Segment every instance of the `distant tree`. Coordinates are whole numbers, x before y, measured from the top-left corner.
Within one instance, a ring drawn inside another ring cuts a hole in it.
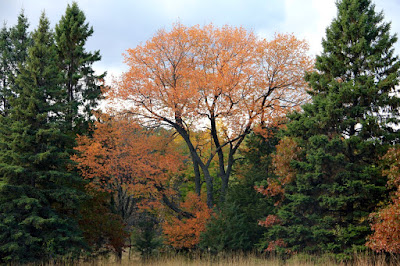
[[[60,125],[64,122],[63,117],[57,116],[65,92],[62,88],[61,83],[62,78],[57,67],[58,59],[52,33],[49,28],[49,22],[43,13],[40,19],[39,25],[32,35],[34,44],[28,49],[28,55],[26,63],[22,65],[16,77],[16,84],[20,90],[18,96],[10,100],[11,112],[9,116],[0,118],[0,179],[2,183],[0,191],[0,262],[8,263],[44,262],[66,256],[77,256],[85,246],[83,240],[81,232],[72,216],[76,215],[77,206],[83,195],[76,190],[80,183],[80,178],[67,171],[71,162],[65,148],[71,140],[60,129]]]
[[[75,2],[67,6],[66,13],[55,27],[55,38],[59,61],[59,67],[63,74],[63,88],[67,91],[67,95],[66,99],[68,108],[66,114],[67,128],[75,137],[75,134],[86,134],[92,121],[91,114],[92,110],[97,106],[101,97],[101,80],[104,78],[105,74],[96,75],[93,69],[93,64],[101,59],[99,51],[89,52],[85,51],[85,46],[88,39],[93,33],[93,28],[86,22],[86,18],[83,11],[79,9],[78,4]]]
[[[275,153],[271,155],[271,167],[274,173],[273,175],[268,175],[264,182],[260,182],[260,186],[256,186],[256,190],[269,198],[273,199],[275,201],[275,205],[277,205],[284,199],[285,187],[289,183],[293,182],[296,177],[296,172],[291,166],[292,161],[298,159],[300,149],[298,145],[294,139],[284,136],[279,141],[275,147],[276,151]]]
[[[307,74],[306,79],[311,87],[312,103],[303,106],[303,111],[290,115],[286,133],[290,140],[295,142],[297,154],[289,163],[282,163],[279,167],[288,168],[280,173],[294,173],[293,177],[286,181],[287,175],[280,177],[284,184],[283,197],[277,213],[278,222],[268,228],[270,243],[287,252],[326,252],[335,253],[339,259],[349,258],[354,251],[365,249],[366,238],[370,231],[368,224],[368,216],[386,196],[385,189],[386,181],[379,168],[379,160],[390,144],[398,141],[400,134],[392,125],[399,125],[399,114],[400,100],[395,93],[399,80],[400,60],[394,53],[393,45],[398,38],[389,34],[390,24],[383,22],[383,14],[375,12],[370,0],[342,0],[337,3],[338,14],[326,31],[326,38],[322,42],[323,52],[316,60],[315,71]]]

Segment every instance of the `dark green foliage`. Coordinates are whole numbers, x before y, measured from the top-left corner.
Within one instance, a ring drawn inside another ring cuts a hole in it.
[[[203,249],[208,249],[219,252],[224,251],[253,251],[265,232],[267,230],[257,223],[272,212],[274,207],[272,200],[265,200],[265,197],[255,190],[254,186],[271,174],[271,155],[277,142],[277,138],[266,139],[259,135],[252,134],[248,136],[246,150],[241,150],[241,155],[244,157],[237,166],[235,170],[235,177],[237,177],[237,181],[233,183],[229,189],[226,200],[217,212],[216,216],[211,218],[206,231],[202,234],[200,245]]]
[[[18,21],[16,25],[10,29],[10,36],[11,48],[10,53],[8,59],[9,66],[11,70],[8,76],[9,81],[8,83],[10,92],[10,96],[16,97],[20,92],[21,88],[19,86],[16,81],[17,76],[20,74],[22,66],[24,65],[28,56],[28,49],[32,44],[32,39],[28,31],[29,25],[28,21],[22,10],[18,17]]]
[[[142,258],[146,259],[151,257],[162,246],[162,242],[161,233],[157,217],[149,212],[142,212],[140,215],[135,227],[133,231],[132,240],[132,245],[136,250],[140,252]]]
[[[313,103],[304,105],[302,113],[291,114],[286,134],[296,140],[301,149],[298,161],[292,162],[292,167],[298,172],[295,181],[285,187],[285,199],[277,213],[282,222],[269,229],[267,240],[272,241],[283,239],[286,245],[286,250],[319,253],[324,252],[335,253],[339,259],[347,258],[354,250],[364,250],[366,236],[370,233],[368,221],[368,216],[385,197],[385,181],[377,165],[380,157],[391,143],[398,141],[399,133],[390,127],[390,123],[398,124],[400,100],[392,94],[399,82],[399,59],[393,55],[393,45],[397,40],[396,36],[389,36],[390,24],[384,23],[382,13],[376,14],[370,0],[343,0],[338,2],[338,15],[327,30],[327,37],[322,41],[324,51],[316,60],[316,71],[305,76],[312,88],[311,92]]]
[[[68,122],[68,130],[72,130],[73,135],[77,134],[84,134],[88,131],[91,120],[91,110],[96,107],[101,96],[101,89],[99,85],[99,81],[104,78],[105,74],[95,75],[92,65],[101,59],[99,51],[93,53],[85,51],[85,45],[87,40],[93,33],[93,28],[86,22],[86,18],[83,12],[79,8],[75,1],[72,5],[68,5],[65,15],[61,19],[55,28],[55,37],[59,60],[59,67],[63,74],[63,85],[67,92],[67,98],[68,106],[66,119]]]
[[[0,32],[0,114],[4,116],[8,115],[9,105],[7,98],[9,97],[10,91],[8,83],[9,77],[11,73],[10,59],[11,53],[11,46],[10,33],[5,24],[4,25]]]
[[[27,30],[29,26],[27,19],[22,11],[18,17],[18,24],[8,30],[5,23],[0,33],[0,98],[1,102],[0,107],[0,114],[4,116],[9,115],[11,106],[9,102],[11,97],[15,97],[21,92],[16,83],[16,78],[19,73],[22,66],[25,62],[27,57],[28,47],[32,45],[32,40]]]
[[[258,220],[253,217],[248,217],[246,213],[241,208],[237,203],[225,203],[223,209],[216,212],[216,217],[212,217],[207,227],[206,231],[202,234],[201,239],[200,246],[202,249],[209,250],[213,252],[232,251],[250,251],[254,249],[256,244],[260,239],[264,233],[265,229],[258,225]],[[263,215],[260,215],[256,218],[263,219]]]
[[[28,32],[29,24],[27,19],[24,14],[23,9],[18,17],[18,21],[16,25],[10,29],[10,38],[12,46],[11,64],[14,70],[14,74],[15,78],[19,73],[18,70],[20,64],[23,65],[28,55],[28,49],[32,44],[32,38]]]
[[[38,261],[46,261],[80,253],[83,246],[79,230],[72,219],[56,212],[49,201],[41,190],[24,185],[4,185],[0,191],[0,250],[0,262],[4,263],[9,262],[13,262],[24,263]]]
[[[28,50],[29,57],[24,65],[20,64],[21,68],[16,80],[16,84],[20,90],[18,97],[10,98],[11,112],[8,117],[0,117],[0,179],[4,184],[0,190],[0,251],[1,262],[20,262],[45,261],[67,255],[77,255],[84,247],[84,243],[76,221],[70,218],[77,214],[77,206],[83,195],[76,190],[80,185],[80,178],[71,173],[67,169],[70,163],[69,156],[65,148],[71,139],[59,129],[64,122],[62,105],[65,98],[65,92],[60,85],[62,78],[59,74],[56,64],[58,60],[52,34],[49,29],[49,22],[43,13],[38,28],[33,34],[33,44]]]

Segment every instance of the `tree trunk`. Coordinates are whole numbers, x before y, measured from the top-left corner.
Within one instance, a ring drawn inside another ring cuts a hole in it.
[[[198,163],[193,156],[191,156],[194,170],[195,176],[195,192],[200,198],[201,192],[201,179],[199,165]]]
[[[201,169],[203,170],[204,178],[206,183],[207,191],[207,205],[209,209],[213,208],[214,199],[213,190],[213,181],[211,176],[208,170],[208,168],[204,167]]]
[[[173,125],[177,131],[182,137],[186,143],[189,149],[190,153],[192,159],[195,172],[195,178],[197,179],[198,185],[197,189],[200,190],[201,189],[200,174],[199,167],[200,167],[204,175],[205,183],[206,181],[207,193],[207,206],[210,208],[214,207],[213,206],[213,182],[207,166],[203,163],[191,141],[188,133],[184,127],[182,125],[181,121],[177,116],[176,119],[179,123]]]
[[[225,200],[225,197],[228,189],[229,177],[228,175],[224,175],[226,176],[221,176],[221,190],[220,201],[222,204]]]

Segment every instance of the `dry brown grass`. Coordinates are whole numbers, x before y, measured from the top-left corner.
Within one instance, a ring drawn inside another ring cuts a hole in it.
[[[338,265],[372,266],[400,265],[400,260],[392,256],[390,264],[387,261],[388,257],[384,255],[364,254],[356,255],[354,261],[351,263],[336,263],[331,257],[319,257],[304,255],[293,256],[293,257],[285,261],[276,257],[263,258],[254,254],[246,255],[238,253],[234,254],[211,255],[209,254],[203,255],[205,254],[191,254],[190,256],[181,254],[162,254],[158,257],[147,260],[143,260],[137,255],[131,256],[130,260],[128,254],[124,254],[121,262],[119,262],[113,257],[105,258],[101,258],[88,262],[83,262],[79,264],[87,266],[92,265],[131,265],[154,266],[184,266],[188,265],[193,266],[201,265],[220,266],[225,265],[240,266],[263,265],[280,266],[284,265],[293,266],[321,265],[325,266]]]

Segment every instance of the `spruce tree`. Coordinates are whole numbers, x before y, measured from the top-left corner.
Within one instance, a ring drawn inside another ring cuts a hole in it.
[[[75,255],[79,253],[84,245],[80,231],[75,220],[71,218],[76,211],[81,195],[76,188],[79,184],[79,178],[68,171],[69,155],[65,148],[71,139],[59,129],[64,122],[62,104],[66,96],[66,92],[61,85],[62,78],[56,65],[58,61],[57,53],[54,43],[53,35],[50,31],[48,19],[42,14],[38,27],[33,34],[33,45],[28,50],[28,57],[26,63],[22,65],[16,79],[16,85],[21,89],[18,96],[10,100],[11,112],[8,117],[0,117],[0,177],[2,184],[0,188],[0,262],[5,263],[16,262],[20,263],[40,261],[46,261],[64,256]]]
[[[9,76],[9,85],[12,92],[14,96],[19,93],[18,85],[17,87],[16,82],[16,77],[20,74],[20,70],[25,63],[28,55],[28,49],[32,44],[32,39],[28,31],[29,23],[25,15],[23,9],[18,17],[18,21],[16,25],[10,29],[11,53],[10,51],[9,62],[11,68],[11,72]]]
[[[88,38],[93,34],[93,28],[86,22],[86,18],[83,12],[79,8],[76,2],[71,3],[73,4],[67,6],[66,12],[55,28],[55,37],[59,58],[59,66],[64,75],[64,85],[67,92],[68,110],[67,114],[68,128],[75,135],[76,133],[85,134],[88,130],[91,119],[91,110],[96,107],[101,96],[101,88],[99,85],[100,80],[104,78],[105,74],[96,75],[93,69],[93,64],[101,59],[99,51],[89,52],[84,49]]]
[[[10,106],[9,101],[11,97],[16,97],[19,93],[18,87],[15,82],[18,74],[27,57],[27,50],[32,42],[28,32],[29,23],[22,10],[18,17],[17,25],[8,30],[5,23],[0,33],[0,96],[1,104],[0,109],[1,115],[6,116],[10,113]]]
[[[399,132],[392,127],[399,124],[399,111],[400,101],[395,93],[395,87],[399,82],[400,60],[394,53],[393,45],[398,37],[390,35],[390,24],[383,21],[383,13],[375,13],[375,7],[370,0],[342,0],[337,3],[338,11],[337,16],[326,30],[326,38],[322,42],[323,52],[316,60],[316,71],[305,75],[311,87],[312,103],[303,106],[303,112],[291,114],[286,134],[296,140],[301,150],[298,161],[293,161],[291,165],[297,172],[296,179],[285,187],[285,200],[278,209],[279,223],[269,229],[268,236],[269,242],[283,240],[279,248],[292,251],[323,252],[335,253],[341,259],[348,258],[353,251],[365,249],[366,236],[370,233],[368,216],[385,197],[385,181],[378,166],[379,159],[391,144],[399,140]]]
[[[4,23],[3,27],[0,32],[0,115],[7,116],[9,108],[9,104],[7,99],[10,93],[9,84],[9,76],[11,73],[10,59],[11,51],[11,47],[10,32],[5,23]]]

